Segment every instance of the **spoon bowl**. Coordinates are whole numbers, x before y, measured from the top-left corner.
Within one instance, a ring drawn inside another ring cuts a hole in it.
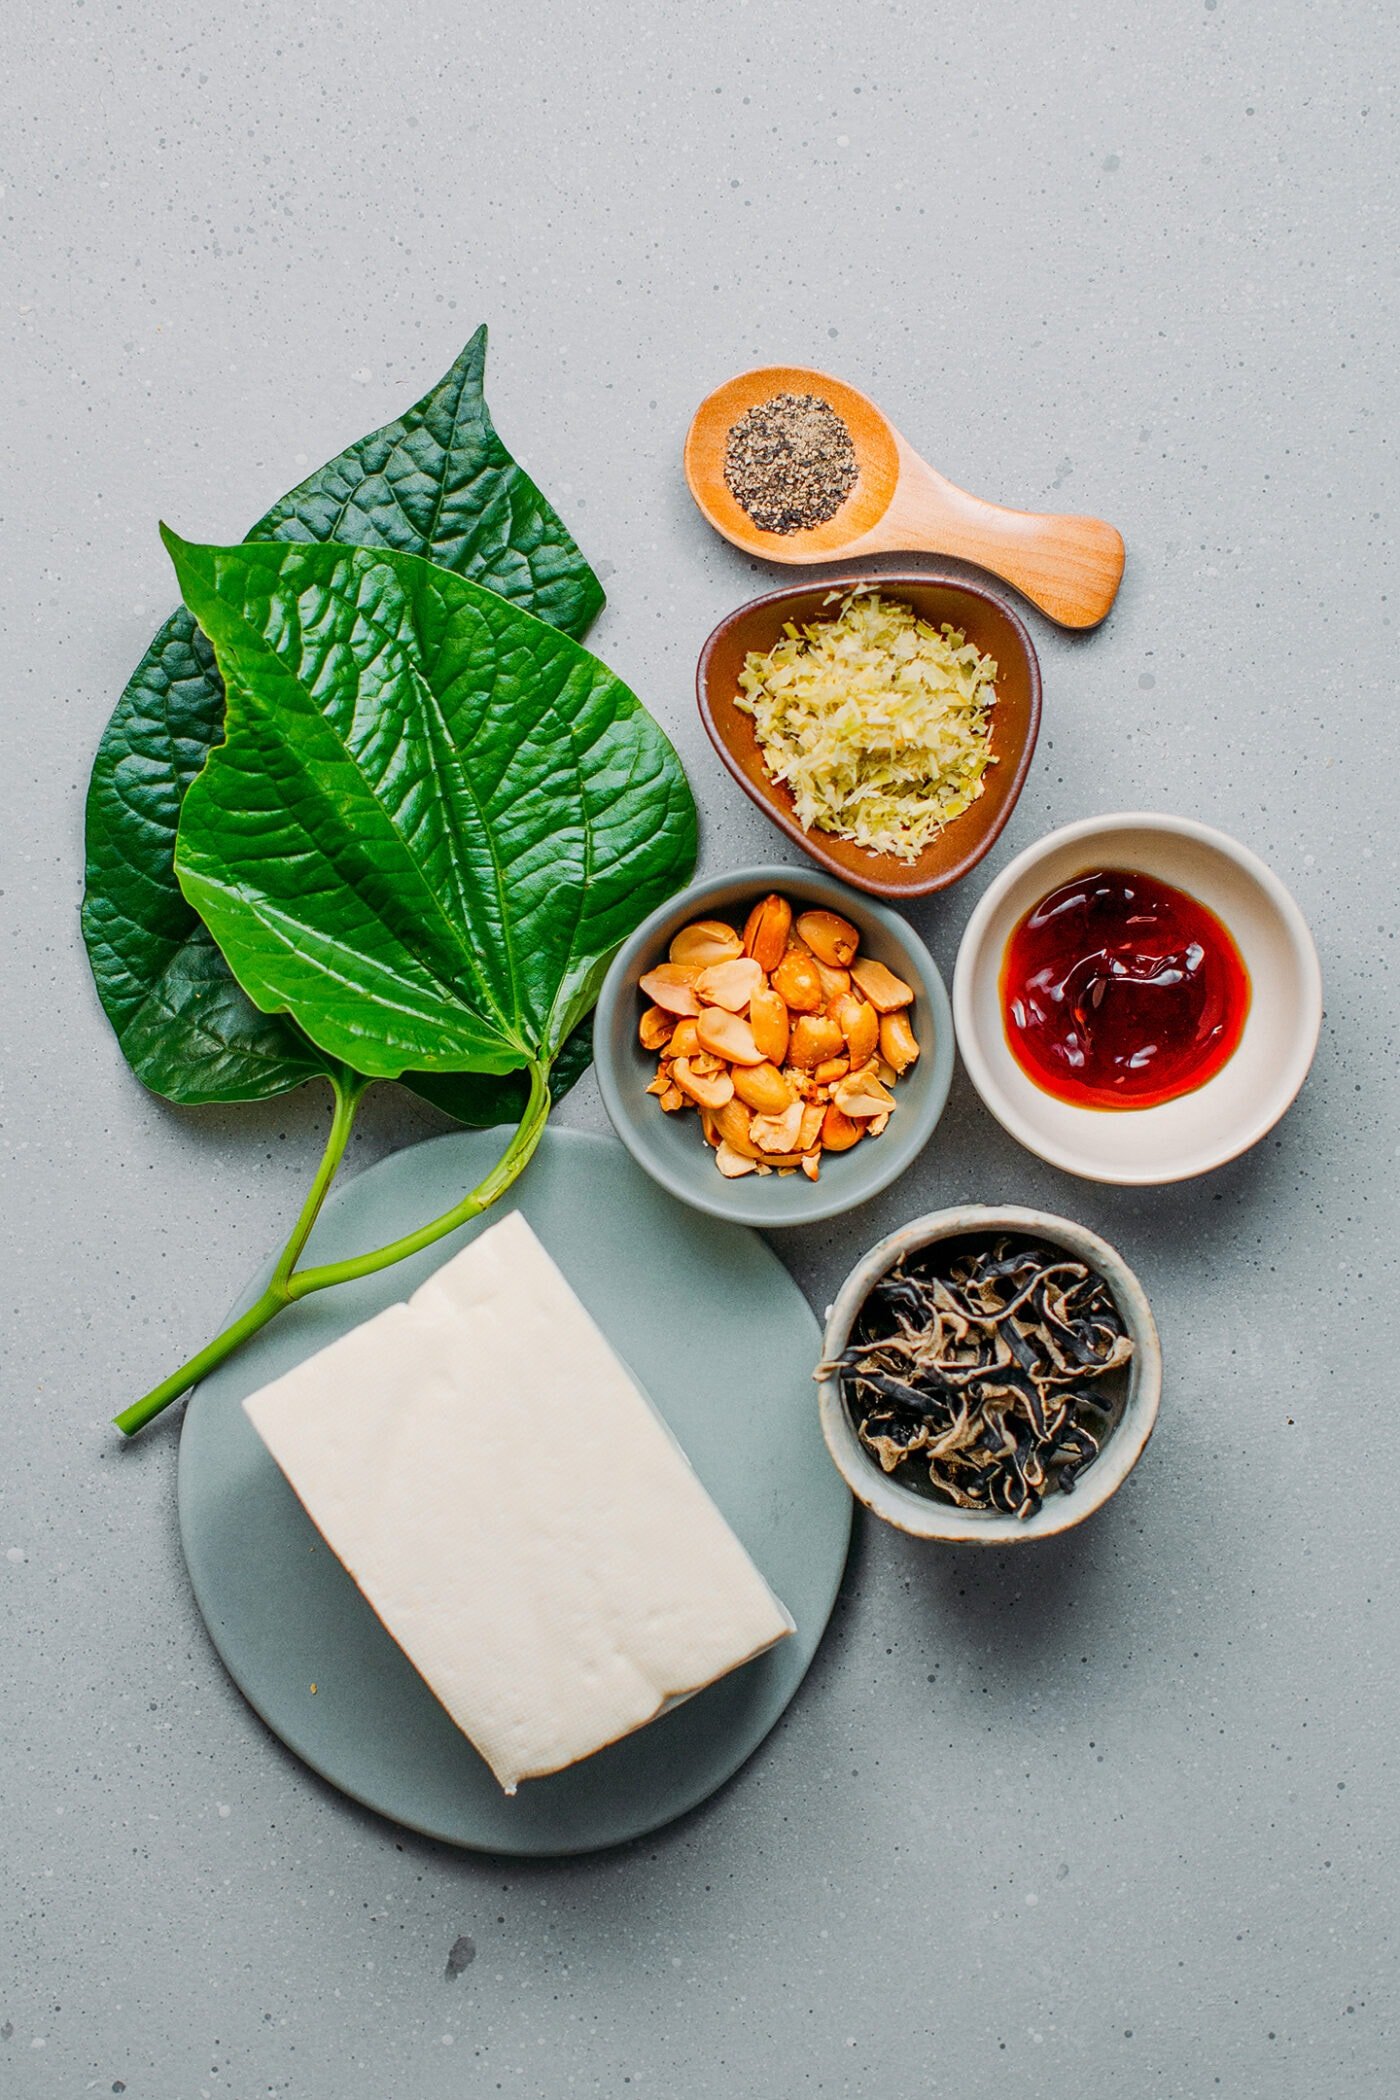
[[[774,366],[741,373],[704,399],[692,420],[685,444],[685,475],[696,504],[713,527],[744,552],[789,566],[858,558],[888,552],[926,552],[966,559],[1011,583],[1053,620],[1072,629],[1097,625],[1112,606],[1124,566],[1124,542],[1114,527],[1095,518],[1022,512],[991,504],[955,486],[921,458],[868,397],[831,376],[807,368]],[[748,411],[781,393],[814,394],[828,402],[848,427],[859,471],[855,487],[835,515],[819,526],[782,535],[756,527],[723,478],[729,429]]]

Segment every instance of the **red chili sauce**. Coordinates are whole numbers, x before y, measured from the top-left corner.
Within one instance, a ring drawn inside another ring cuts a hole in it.
[[[1239,951],[1223,924],[1195,898],[1148,876],[1119,869],[1094,869],[1048,893],[1021,921],[1008,942],[1000,980],[1006,1038],[1020,1066],[1039,1087],[1067,1103],[1106,1109],[1150,1108],[1198,1088],[1218,1072],[1237,1048],[1249,1009],[1251,984]]]

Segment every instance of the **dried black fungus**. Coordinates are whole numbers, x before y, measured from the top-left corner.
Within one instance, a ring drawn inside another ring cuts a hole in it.
[[[1043,1247],[1002,1238],[975,1250],[937,1250],[899,1265],[872,1288],[847,1349],[827,1370],[839,1372],[845,1399],[862,1441],[888,1474],[919,1459],[932,1489],[962,1508],[1030,1517],[1049,1491],[1071,1492],[1079,1475],[1097,1456],[1115,1414],[1116,1400],[1093,1384],[1129,1362],[1133,1346],[1105,1280],[1086,1265]]]

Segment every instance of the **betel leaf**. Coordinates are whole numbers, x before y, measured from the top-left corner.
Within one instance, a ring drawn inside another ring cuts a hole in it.
[[[182,798],[223,729],[224,695],[211,649],[183,606],[162,627],[127,686],[98,748],[87,804],[87,882],[82,923],[99,996],[134,1072],[152,1090],[184,1104],[271,1098],[328,1069],[328,1060],[286,1016],[261,1014],[240,989],[176,882],[174,850]],[[415,553],[471,575],[565,631],[581,637],[603,602],[602,588],[558,516],[495,435],[482,392],[487,331],[481,328],[442,381],[403,417],[358,442],[300,484],[254,527],[249,539],[309,543],[330,539]],[[438,1076],[421,1090],[460,1119],[483,1125],[517,1115],[525,1094],[520,1080],[495,1085]]]
[[[184,799],[176,857],[180,883],[252,1000],[265,1011],[286,1011],[325,1054],[375,1078],[409,1071],[502,1073],[549,1065],[594,1001],[608,962],[625,936],[689,875],[695,852],[695,809],[675,751],[629,688],[575,642],[490,591],[415,556],[326,545],[195,546],[164,533],[187,605],[212,643],[227,690],[226,734]]]
[[[481,1129],[520,1121],[525,1112],[529,1095],[528,1075],[521,1070],[499,1075],[471,1072],[419,1073],[405,1081],[415,1093],[469,1127]],[[548,1089],[553,1105],[563,1099],[592,1064],[592,1016],[580,1021],[564,1042],[548,1073]]]

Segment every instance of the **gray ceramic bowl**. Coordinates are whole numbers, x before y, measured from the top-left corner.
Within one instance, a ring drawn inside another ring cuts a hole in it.
[[[620,950],[605,979],[594,1019],[594,1055],[602,1096],[617,1133],[639,1164],[673,1195],[712,1215],[761,1228],[806,1225],[851,1210],[891,1184],[923,1149],[945,1108],[954,1065],[952,1009],[944,983],[924,944],[900,916],[817,869],[768,864],[697,883],[655,911]],[[884,1133],[840,1154],[823,1154],[819,1182],[774,1174],[727,1180],[719,1173],[693,1113],[664,1114],[646,1088],[656,1073],[656,1056],[640,1047],[637,1028],[645,1003],[637,989],[639,976],[665,959],[672,936],[694,918],[719,917],[741,926],[751,906],[772,890],[787,896],[798,909],[829,907],[860,930],[862,951],[885,963],[915,989],[911,1020],[923,1053],[894,1089],[898,1105]]]
[[[1134,1346],[1119,1414],[1098,1456],[1082,1473],[1071,1494],[1053,1493],[1031,1518],[965,1511],[902,1484],[897,1474],[888,1476],[860,1442],[835,1375],[819,1381],[821,1426],[832,1458],[858,1500],[879,1517],[908,1534],[925,1539],[1000,1547],[1063,1533],[1106,1503],[1135,1466],[1152,1432],[1158,1412],[1162,1372],[1160,1343],[1148,1301],[1135,1275],[1107,1242],[1074,1222],[1032,1209],[972,1205],[932,1213],[894,1232],[873,1247],[847,1278],[827,1318],[822,1361],[833,1361],[846,1346],[859,1313],[874,1283],[903,1257],[940,1242],[1005,1233],[1050,1244],[1085,1262],[1106,1279]]]

